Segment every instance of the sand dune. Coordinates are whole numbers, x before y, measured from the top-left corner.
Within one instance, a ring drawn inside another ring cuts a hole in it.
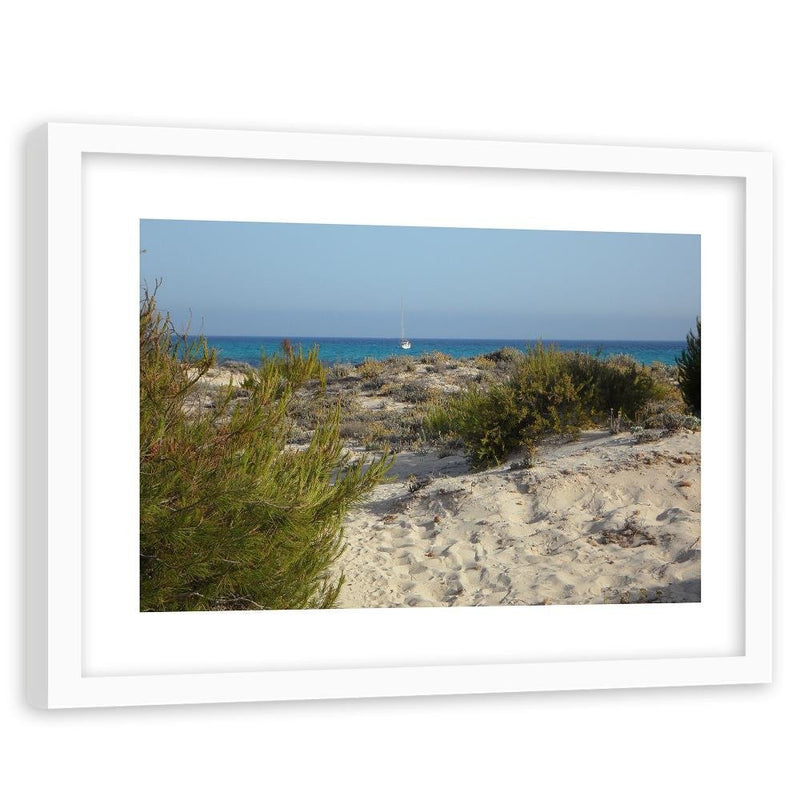
[[[344,571],[346,580],[336,606],[347,608],[463,605],[694,602],[700,601],[700,433],[682,429],[676,433],[649,429],[643,432],[656,440],[638,443],[630,432],[585,431],[578,441],[541,447],[530,469],[513,459],[499,468],[472,473],[462,452],[453,446],[426,453],[416,449],[397,452],[388,482],[378,487],[364,503],[350,512],[345,521],[346,551],[331,569],[333,577]],[[402,421],[424,414],[422,407],[408,400],[404,390],[417,384],[444,393],[460,391],[482,373],[465,362],[453,362],[438,366],[416,362],[383,365],[383,378],[371,387],[365,376],[350,375],[329,381],[328,394],[351,399],[344,422],[353,429],[347,443],[354,457],[365,454],[365,445],[357,440],[376,423],[391,435]],[[215,369],[202,379],[190,404],[200,412],[213,405],[215,393],[230,382],[239,387],[247,370],[244,366],[228,365]],[[301,426],[294,448],[306,447],[313,431]]]
[[[636,444],[630,433],[585,432],[577,442],[542,448],[531,469],[512,463],[481,473],[470,473],[463,457],[399,453],[392,473],[393,481],[377,488],[367,502],[347,516],[345,527],[347,550],[335,566],[347,575],[337,606],[346,608],[473,605],[568,604],[638,602],[695,602],[700,600],[700,434],[685,431],[645,444]]]

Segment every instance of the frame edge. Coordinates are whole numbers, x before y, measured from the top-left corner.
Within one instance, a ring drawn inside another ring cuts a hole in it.
[[[49,651],[48,588],[49,575],[48,498],[48,357],[48,206],[51,201],[49,156],[60,140],[75,144],[84,128],[97,135],[113,127],[121,134],[130,132],[127,127],[57,124],[43,126],[30,133],[27,141],[26,216],[26,401],[25,432],[28,449],[25,472],[26,513],[27,697],[30,704],[39,708],[193,703],[258,701],[258,697],[218,699],[164,699],[125,701],[120,690],[115,689],[117,700],[81,697],[78,684],[64,685],[54,665],[47,662],[58,654]],[[750,242],[757,243],[752,261],[748,247],[744,270],[748,278],[755,265],[763,266],[762,285],[755,305],[764,308],[764,292],[769,291],[766,309],[774,326],[772,288],[774,219],[772,215],[773,161],[771,153],[751,151],[721,151],[719,161],[742,158],[748,188],[755,187],[766,218]],[[719,683],[769,683],[772,679],[772,593],[749,607],[751,613],[746,623],[746,670],[743,674]],[[762,424],[759,433],[771,457],[774,448],[772,411],[773,387],[773,332],[768,331],[769,360],[761,368],[767,371],[769,382],[761,392],[758,407],[769,406],[766,416],[767,437]],[[746,561],[760,574],[767,574],[772,585],[772,509],[771,505],[759,555],[751,562],[752,550],[748,548]],[[759,476],[760,489],[771,494],[774,487],[771,458],[768,472]],[[405,696],[406,692],[381,694],[334,694],[330,697]],[[472,692],[537,691],[533,689],[492,688]],[[694,680],[667,684],[667,686],[697,685]],[[188,129],[199,139],[204,138],[204,129]],[[756,434],[748,425],[746,416],[745,437]],[[746,527],[747,542],[752,544],[753,531]],[[533,144],[541,149],[542,143],[501,143],[515,145]],[[745,225],[749,228],[749,208],[745,209]],[[638,686],[656,687],[661,684],[644,682]],[[593,147],[589,145],[572,145],[576,150]],[[348,141],[369,137],[348,136]],[[711,681],[696,681],[701,685],[712,685]],[[91,152],[91,148],[80,147],[81,151]],[[749,375],[745,372],[746,392]],[[416,696],[427,692],[408,692]],[[187,129],[172,129],[183,134]],[[645,148],[652,151],[669,148]]]
[[[47,293],[48,203],[48,153],[49,125],[42,125],[28,134],[26,146],[26,185],[25,366],[25,438],[26,442],[25,485],[26,667],[26,698],[36,708],[48,708],[48,573],[47,496],[47,359],[48,301]]]

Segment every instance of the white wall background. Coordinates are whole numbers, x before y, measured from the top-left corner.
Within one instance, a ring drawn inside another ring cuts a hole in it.
[[[469,797],[503,792],[572,797],[782,795],[779,784],[795,785],[798,656],[796,570],[800,547],[789,500],[796,435],[788,430],[797,383],[792,355],[799,246],[795,231],[800,208],[800,124],[796,109],[797,33],[784,3],[611,2],[421,2],[150,2],[127,3],[28,0],[5,9],[0,47],[2,165],[0,259],[5,273],[0,338],[7,365],[0,418],[4,421],[2,499],[0,732],[3,736],[0,784],[14,798],[73,794],[85,798],[276,796],[423,797],[451,794]],[[26,132],[44,121],[69,121],[758,149],[774,151],[776,168],[776,669],[772,686],[263,705],[42,712],[27,708],[23,696],[21,441],[23,218],[23,151]]]

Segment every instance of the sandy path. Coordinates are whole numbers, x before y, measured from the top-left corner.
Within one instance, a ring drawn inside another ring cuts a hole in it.
[[[347,576],[338,607],[372,607],[525,604],[570,604],[616,602],[683,602],[700,600],[700,433],[684,432],[647,444],[635,444],[630,434],[585,433],[578,442],[543,449],[531,469],[509,469],[509,465],[481,473],[469,473],[463,458],[400,453],[393,471],[395,482],[378,487],[365,505],[348,515],[345,526],[347,549],[337,564]],[[434,478],[414,492],[409,492],[407,475]]]

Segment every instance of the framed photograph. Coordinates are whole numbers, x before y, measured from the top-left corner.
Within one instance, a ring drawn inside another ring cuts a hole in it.
[[[28,682],[30,703],[49,708],[754,683],[771,680],[772,164],[766,153],[68,124],[49,124],[31,134],[28,155]]]

